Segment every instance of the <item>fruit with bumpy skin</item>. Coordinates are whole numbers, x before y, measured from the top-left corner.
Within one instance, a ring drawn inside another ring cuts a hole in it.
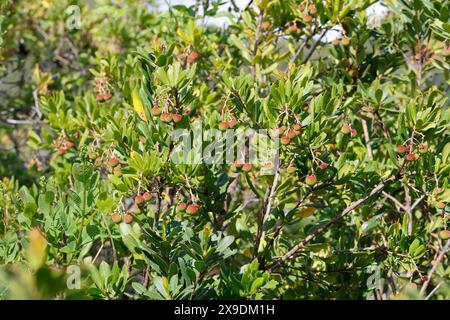
[[[139,194],[137,196],[136,194],[135,200],[135,204],[139,206],[139,205],[143,204],[145,200],[143,196]]]
[[[192,51],[187,58],[187,62],[189,63],[193,63],[198,58],[199,54],[197,51]]]
[[[408,150],[406,146],[404,145],[398,145],[396,150],[398,153],[402,153],[402,154],[406,152]]]
[[[165,122],[167,123],[172,121],[172,115],[169,113],[165,113],[167,112],[163,113],[160,116],[161,121]]]
[[[436,204],[437,208],[442,209],[444,209],[446,207],[446,203],[444,201],[440,201]]]
[[[115,167],[114,170],[114,175],[119,176],[123,173],[121,173],[121,168],[119,167]]]
[[[112,157],[111,158],[108,163],[109,163],[110,166],[113,167],[117,166],[119,163],[119,159],[114,156]]]
[[[305,181],[306,184],[310,186],[312,186],[316,184],[317,180],[317,178],[315,174],[311,174],[311,175],[306,176]]]
[[[288,166],[287,171],[289,173],[293,173],[297,171],[297,167],[293,166]]]
[[[237,120],[234,116],[229,122],[228,120],[228,124],[229,128],[232,128],[236,125],[237,121]]]
[[[146,192],[142,195],[143,197],[146,202],[150,201],[152,197],[151,193],[147,192]]]
[[[310,15],[304,15],[302,19],[305,23],[307,23],[311,22],[312,18]]]
[[[180,201],[177,205],[176,209],[179,211],[185,211],[187,207],[187,203],[183,202],[185,201]]]
[[[192,204],[187,206],[186,211],[189,214],[193,214],[197,213],[199,208],[198,205],[194,204]]]
[[[346,46],[350,44],[350,38],[346,36],[345,35],[342,39],[342,43],[345,47]]]
[[[291,24],[288,28],[288,32],[292,33],[296,33],[298,30],[298,29],[295,23],[293,24]]]
[[[326,170],[328,168],[328,164],[324,162],[322,163],[321,163],[319,167],[320,167],[321,170]]]
[[[308,7],[308,10],[311,15],[315,15],[317,13],[317,9],[315,5],[314,4],[310,4]]]
[[[351,129],[350,131],[351,137],[356,137],[357,135],[358,134],[356,129]]]
[[[300,123],[296,123],[293,127],[295,131],[299,132],[302,128],[301,124]]]
[[[412,153],[410,153],[406,155],[406,160],[411,161],[413,161],[417,159],[418,154]]]
[[[420,144],[418,147],[420,153],[426,153],[428,150],[428,146],[424,144]]]
[[[300,133],[294,130],[291,129],[287,130],[287,131],[286,135],[291,139],[295,138],[295,137]]]
[[[182,121],[183,119],[183,115],[182,115],[178,113],[174,113],[172,116],[172,118],[174,122],[174,123],[178,123]]]
[[[154,107],[151,109],[151,113],[153,116],[157,116],[161,115],[161,111],[162,112],[160,108],[158,107]]]
[[[253,167],[252,164],[248,163],[244,163],[246,164],[243,164],[242,169],[244,172],[248,172],[252,170]]]
[[[349,134],[351,132],[351,128],[348,124],[344,124],[341,129],[341,132],[345,134]]]
[[[291,140],[288,136],[284,136],[280,138],[280,140],[281,144],[286,145],[290,144]]]
[[[220,122],[218,126],[219,130],[224,131],[228,129],[229,127],[229,123],[225,121],[221,121],[223,122]]]
[[[450,239],[450,230],[442,230],[441,232],[440,230],[439,236],[442,240],[446,240]]]
[[[133,220],[133,216],[131,214],[127,213],[124,216],[124,222],[128,224],[130,224]]]
[[[121,217],[120,214],[116,213],[113,213],[111,216],[112,221],[115,223],[119,223],[121,221]]]

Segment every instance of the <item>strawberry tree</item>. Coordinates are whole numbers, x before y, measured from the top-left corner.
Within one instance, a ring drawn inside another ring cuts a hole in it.
[[[449,9],[440,1],[330,1],[258,0],[241,9],[230,0],[227,26],[220,27],[207,21],[223,14],[221,1],[172,6],[165,10],[150,10],[146,1],[92,1],[90,6],[80,1],[46,1],[42,7],[30,1],[0,1],[2,12],[1,59],[7,63],[0,87],[1,176],[0,191],[0,298],[178,299],[448,299],[450,233],[448,228],[450,155],[448,94],[449,38]],[[66,22],[73,12],[80,13],[79,29]],[[16,290],[24,280],[29,290]],[[21,18],[28,18],[31,28]]]

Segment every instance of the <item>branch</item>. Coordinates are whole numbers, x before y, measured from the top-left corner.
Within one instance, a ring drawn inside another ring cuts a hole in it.
[[[369,133],[367,125],[367,121],[363,119],[362,122],[362,124],[364,135],[366,146],[368,156],[369,160],[373,161],[373,154],[372,149],[370,145],[370,140]]]
[[[305,64],[311,57],[317,47],[321,41],[328,31],[329,29],[329,27],[326,27],[324,31],[318,39],[314,44],[310,51],[306,57],[303,61],[302,64]]]
[[[254,252],[253,256],[256,257],[258,253],[261,240],[264,233],[263,230],[264,222],[267,217],[271,212],[272,204],[276,188],[278,186],[278,182],[280,178],[279,165],[276,170],[273,182],[270,191],[266,195],[261,209],[258,213],[258,228],[257,235],[255,241]]]
[[[427,288],[429,285],[433,274],[445,255],[450,249],[450,238],[446,243],[444,247],[443,247],[430,270],[427,275],[427,279],[424,283],[420,291],[420,294],[423,295],[426,293]]]
[[[273,263],[266,268],[267,271],[271,272],[278,267],[285,261],[291,258],[296,252],[302,248],[313,239],[317,236],[321,234],[325,231],[332,225],[351,212],[357,207],[366,201],[371,197],[377,193],[382,190],[394,180],[398,179],[400,175],[400,171],[396,175],[392,175],[384,181],[373,188],[370,193],[356,201],[351,204],[340,213],[331,220],[326,223],[311,234],[310,234],[301,241],[290,250],[286,254],[279,258]]]

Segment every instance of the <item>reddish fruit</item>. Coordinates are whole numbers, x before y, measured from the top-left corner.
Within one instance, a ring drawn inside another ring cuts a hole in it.
[[[119,167],[115,167],[114,170],[114,175],[120,176],[121,174],[121,168]]]
[[[133,220],[133,216],[131,214],[127,213],[124,216],[124,222],[128,224],[132,222]]]
[[[337,39],[332,40],[332,44],[336,46],[339,45],[340,41],[339,43],[339,39],[335,38]]]
[[[319,167],[321,168],[319,169],[326,170],[328,168],[328,164],[323,162],[324,163],[321,163]]]
[[[252,164],[248,163],[244,163],[246,164],[243,164],[242,169],[244,172],[248,172],[252,170],[253,167]]]
[[[349,134],[351,130],[351,128],[348,124],[344,124],[341,129],[341,132],[345,134]]]
[[[182,121],[183,117],[184,116],[178,113],[176,113],[172,115],[172,118],[175,123],[178,123]]]
[[[138,205],[142,205],[140,204],[144,203],[145,200],[143,196],[141,195],[136,195],[135,200],[135,204]]]
[[[162,121],[167,123],[172,121],[172,115],[169,113],[162,113],[160,116],[161,121]]]
[[[428,146],[424,144],[421,144],[417,147],[419,148],[419,152],[422,153],[426,153],[428,150]]]
[[[447,46],[444,50],[443,48],[443,55],[447,57],[448,56],[450,55],[450,45],[448,48]]]
[[[350,44],[350,38],[346,36],[345,35],[342,39],[342,43],[345,47],[346,46]]]
[[[294,130],[290,129],[288,130],[287,131],[287,136],[291,139],[295,138],[295,137],[300,133]]]
[[[151,193],[147,192],[146,192],[142,195],[144,199],[144,200],[148,202],[149,201],[150,201],[152,197]]]
[[[295,23],[293,24],[292,24],[288,27],[288,31],[291,32],[297,32],[298,30],[298,29]]]
[[[303,21],[307,23],[311,21],[312,19],[313,18],[309,15],[304,15],[303,17]]]
[[[198,57],[199,56],[198,52],[194,51],[192,51],[187,58],[187,62],[190,63],[196,62],[195,61]]]
[[[408,155],[407,153],[406,160],[411,161],[413,161],[417,159],[418,154],[413,153],[409,153]]]
[[[356,129],[351,129],[350,131],[351,137],[353,137],[357,136],[358,133]]]
[[[398,153],[404,153],[408,150],[406,146],[404,145],[398,145],[396,150],[397,150]]]
[[[443,209],[446,207],[446,203],[442,201],[439,201],[436,206],[438,207],[436,208]]]
[[[108,100],[112,97],[112,94],[110,93],[99,93],[98,95],[97,93],[96,99],[100,102],[102,102]]]
[[[220,122],[218,126],[219,130],[224,131],[228,129],[229,127],[229,123],[225,121],[221,121],[223,122]]]
[[[74,144],[73,143],[72,141],[66,141],[63,143],[63,147],[67,150],[72,148]]]
[[[281,136],[280,142],[284,145],[288,145],[291,141],[291,139],[287,136],[283,136],[282,138]]]
[[[233,128],[236,124],[237,123],[237,119],[236,118],[232,118],[229,122],[228,120],[228,124],[230,128]]]
[[[198,205],[194,204],[192,204],[187,206],[186,211],[189,214],[193,214],[197,213],[198,209],[199,209]]]
[[[142,143],[146,143],[147,139],[146,137],[142,136],[140,136],[139,139]]]
[[[157,116],[161,115],[161,109],[158,107],[154,107],[151,109],[151,113],[153,116]]]
[[[317,13],[317,9],[315,5],[314,4],[310,4],[308,7],[308,10],[311,15],[315,15]]]
[[[178,203],[176,208],[177,208],[178,211],[185,211],[187,207],[187,203],[186,203],[182,201]]]
[[[119,223],[121,220],[121,216],[117,213],[113,213],[111,216],[112,221],[115,223]]]
[[[428,276],[426,275],[421,275],[420,277],[422,281],[427,281],[428,280]]]
[[[289,173],[293,173],[297,171],[297,167],[293,166],[288,166],[287,171]]]
[[[236,160],[234,163],[234,164],[237,168],[241,168],[243,166],[244,162],[243,160]]]
[[[298,123],[293,126],[295,131],[300,131],[302,128],[301,124]]]
[[[113,157],[110,158],[109,162],[108,162],[111,167],[114,167],[118,165],[119,163],[119,159],[113,156]]]
[[[443,230],[441,231],[440,231],[439,235],[442,240],[446,240],[450,239],[450,230]]]
[[[311,174],[311,175],[306,176],[305,181],[306,184],[310,186],[312,186],[316,184],[317,180],[317,178],[315,174]]]

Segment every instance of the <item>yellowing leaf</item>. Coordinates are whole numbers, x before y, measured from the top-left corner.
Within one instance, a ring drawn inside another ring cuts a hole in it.
[[[35,270],[40,268],[45,262],[47,257],[47,241],[40,231],[35,228],[29,231],[29,245],[27,253],[29,263]]]
[[[307,207],[306,209],[300,210],[296,213],[296,216],[299,217],[305,218],[310,216],[314,214],[315,213],[317,209],[313,207]]]
[[[147,120],[144,109],[143,103],[139,95],[137,88],[133,88],[135,89],[132,92],[132,97],[133,107],[136,112],[140,117],[142,120],[147,121]]]

